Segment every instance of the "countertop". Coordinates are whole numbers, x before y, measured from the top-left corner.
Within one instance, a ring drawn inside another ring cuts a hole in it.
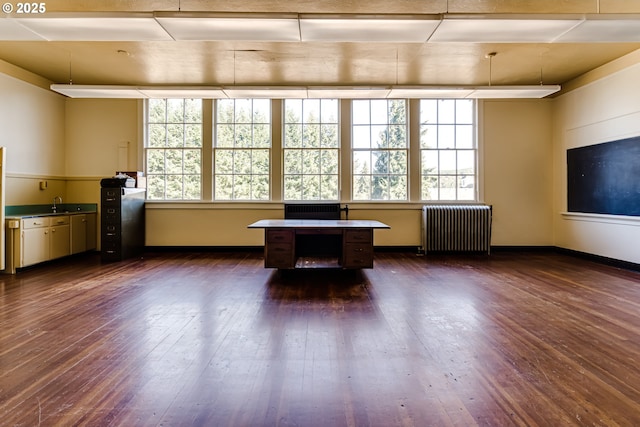
[[[5,209],[5,218],[8,219],[17,220],[25,218],[52,216],[73,215],[91,213],[97,213],[97,204],[93,203],[64,203],[60,204],[57,204],[56,212],[53,212],[53,205],[27,205],[7,206]]]

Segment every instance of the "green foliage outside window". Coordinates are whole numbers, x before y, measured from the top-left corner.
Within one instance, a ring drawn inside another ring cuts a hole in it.
[[[341,155],[339,101],[334,99],[288,99],[283,101],[282,148],[274,153],[282,156],[282,176],[271,168],[272,146],[271,99],[225,99],[214,101],[213,139],[206,142],[213,155],[212,163],[203,170],[203,101],[199,99],[150,99],[147,105],[145,151],[147,182],[147,198],[151,200],[202,200],[203,179],[212,180],[214,200],[271,201],[271,179],[282,179],[282,198],[288,201],[323,200],[340,201]],[[355,201],[408,201],[409,173],[408,100],[351,100],[351,199]],[[462,99],[426,99],[419,102],[419,152],[419,171],[418,182],[421,200],[473,201],[478,197],[475,101]]]
[[[353,192],[353,200],[408,200],[408,149],[406,100],[357,100],[352,102]]]
[[[146,151],[147,199],[164,200],[196,200],[201,198],[202,178],[201,174],[202,140],[202,101],[198,99],[150,99],[148,106]]]
[[[269,178],[270,168],[271,134],[270,126],[271,116],[271,101],[267,99],[226,99],[217,101],[216,132],[214,151],[214,200],[270,200],[270,182]]]
[[[338,101],[334,99],[308,99],[306,100],[285,100],[284,139],[283,159],[284,163],[284,200],[339,200],[339,150]]]

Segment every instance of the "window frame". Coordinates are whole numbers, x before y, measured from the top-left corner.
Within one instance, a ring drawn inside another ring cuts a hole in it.
[[[479,163],[480,151],[479,147],[478,116],[479,104],[477,100],[469,99],[420,99],[417,106],[417,112],[419,116],[417,145],[419,162],[419,176],[418,180],[420,187],[419,198],[420,202],[472,203],[480,201],[480,178]],[[424,155],[429,152],[437,154],[437,166],[438,170],[445,154],[455,157],[455,173],[441,173],[440,169],[437,173],[424,174],[424,166],[426,162]],[[425,197],[425,180],[434,176],[438,183],[443,177],[455,181],[456,185],[452,187],[456,198],[441,197],[442,185],[438,185],[436,189],[438,195],[435,199]],[[438,117],[436,121],[429,124],[423,123],[423,102],[435,102],[437,106],[436,113]],[[436,147],[423,147],[423,132],[427,127],[436,128]],[[453,121],[440,121],[440,103],[453,103],[454,107],[452,113]],[[461,197],[460,193],[464,189],[460,185],[460,180],[471,176],[473,180],[472,197]],[[469,121],[458,121],[459,113],[458,104],[463,102],[470,104]],[[470,153],[472,157],[471,161],[467,160],[467,164],[471,164],[473,169],[471,173],[462,173],[460,165],[462,153]],[[449,147],[441,146],[440,129],[449,128],[452,140]],[[459,140],[461,145],[466,138],[458,138],[458,132],[465,127],[469,127],[468,136],[470,140],[470,146],[458,146]]]
[[[474,110],[473,120],[475,144],[475,200],[422,200],[422,182],[420,134],[420,99],[405,99],[406,114],[407,162],[407,200],[370,200],[354,199],[353,195],[352,104],[355,99],[338,99],[338,138],[339,162],[338,179],[339,191],[337,203],[378,204],[414,205],[443,202],[450,203],[460,203],[481,202],[484,196],[482,160],[483,156],[481,127],[483,106],[482,100],[473,100]],[[176,204],[201,203],[230,204],[243,203],[247,206],[268,203],[281,203],[285,200],[284,179],[284,140],[285,136],[284,99],[270,99],[271,119],[269,128],[271,133],[269,180],[269,198],[265,200],[218,200],[214,198],[214,161],[216,138],[216,111],[217,107],[215,99],[202,99],[202,114],[201,177],[201,194],[199,199],[149,199],[147,194],[147,200],[152,203],[167,203]],[[149,112],[148,100],[141,100],[139,110],[142,123],[140,133],[139,158],[148,181],[147,148],[147,120]],[[312,200],[302,200],[301,204]]]
[[[332,201],[336,202],[340,200],[341,188],[341,151],[340,112],[340,99],[284,99],[282,105],[283,116],[282,121],[282,142],[281,146],[282,166],[282,190],[281,199],[288,202],[303,202],[318,201],[325,202]],[[312,179],[317,178],[317,195],[305,199],[302,188],[300,192],[301,198],[290,198],[287,194],[287,180],[288,176],[293,177],[299,176],[302,187],[306,176]],[[305,130],[306,126],[318,126],[318,137],[317,146],[305,146]],[[306,153],[313,155],[313,151],[317,151],[318,170],[307,174],[304,169],[304,158]],[[288,173],[288,153],[300,152],[300,165],[299,172]],[[300,101],[299,121],[289,121],[287,115],[287,103]],[[300,146],[288,146],[289,126],[300,127]],[[323,182],[325,177],[334,177],[335,181],[327,185],[335,186],[335,197],[323,197]],[[323,142],[324,128],[330,128],[335,127],[335,146],[325,146]],[[318,120],[313,122],[307,120],[305,104],[317,103]],[[335,104],[335,111],[330,112],[335,115],[334,121],[324,120],[323,113],[323,103]],[[336,160],[329,165],[323,165],[324,154],[330,155]],[[324,166],[335,168],[335,173],[323,172]]]
[[[410,184],[411,180],[411,143],[410,112],[411,104],[408,99],[353,99],[349,100],[351,108],[349,121],[351,162],[349,179],[350,183],[351,201],[355,202],[376,203],[403,203],[410,202],[411,198]],[[381,177],[389,179],[396,177],[400,179],[404,178],[404,196],[400,198],[392,198],[392,185],[388,186],[388,198],[372,198],[375,177]],[[380,133],[387,132],[387,145],[391,139],[389,128],[394,127],[398,130],[403,128],[404,138],[404,147],[374,147],[374,140],[373,136],[374,128],[379,128]],[[387,172],[376,174],[373,169],[374,165],[373,157],[375,152],[389,155]],[[358,176],[363,177],[370,177],[369,198],[357,198],[356,181]],[[358,153],[369,153],[369,173],[355,173],[356,156],[360,157]],[[389,116],[392,103],[403,101],[404,116],[402,122],[394,122]],[[404,153],[404,173],[393,173],[391,160],[391,156],[394,151],[398,153]],[[368,121],[357,122],[354,118],[356,114],[354,104],[368,101]],[[358,147],[354,130],[369,127],[368,146]],[[385,120],[373,119],[374,114],[371,107],[373,102],[377,103],[386,102]]]
[[[273,168],[271,159],[273,154],[273,103],[271,99],[251,98],[238,98],[236,99],[218,99],[214,101],[214,108],[212,138],[212,200],[216,202],[268,202],[273,200],[272,182],[273,178]],[[220,104],[224,103],[233,102],[233,121],[225,122],[220,121]],[[219,130],[228,126],[233,128],[233,146],[220,145]],[[249,180],[249,192],[248,197],[241,197],[236,195],[235,181],[241,177]],[[238,102],[251,102],[251,113],[248,121],[238,121]],[[238,146],[238,128],[247,128],[251,128],[251,144],[246,146]],[[251,160],[250,170],[243,173],[235,172],[237,156],[248,156]],[[255,103],[268,103],[268,115],[265,122],[255,121],[256,115]],[[231,157],[231,172],[222,173],[218,172],[220,165],[216,162],[224,160],[221,153],[228,153]],[[231,179],[231,197],[226,198],[219,192],[219,179]],[[267,129],[267,136],[265,142],[255,141],[257,127],[263,127]],[[262,162],[267,162],[267,172],[263,174],[257,173],[254,169],[254,165]],[[266,194],[266,198],[253,197],[255,193],[259,194],[261,184],[265,187],[262,191]],[[266,183],[259,181],[266,176]]]
[[[159,100],[146,100],[144,112],[143,158],[147,189],[146,198],[151,201],[160,201],[177,202],[202,200],[203,192],[203,161],[205,140],[204,135],[204,115],[203,100],[195,98],[166,98],[160,99],[165,105],[164,109],[165,121],[152,121],[150,115],[151,103]],[[181,173],[170,173],[168,164],[167,151],[181,151]],[[162,173],[149,173],[149,159],[153,152],[163,152],[162,156],[164,165]],[[167,198],[169,180],[170,176],[180,176],[182,197],[176,198]],[[185,173],[185,154],[189,151],[196,151],[199,158],[197,173]],[[149,198],[150,193],[149,188],[156,176],[162,176],[164,184],[162,192],[163,198]],[[165,144],[156,146],[151,144],[151,126],[163,125]],[[187,101],[200,101],[199,121],[187,121]],[[197,177],[198,183],[198,197],[185,197],[185,186],[189,185],[185,182],[185,177]],[[171,121],[169,104],[176,101],[182,101],[182,121]],[[169,141],[170,137],[170,126],[176,129],[179,124],[182,128],[182,144],[178,146],[171,145]],[[191,145],[187,143],[188,136],[187,127],[197,127],[201,128],[198,136],[199,145]]]

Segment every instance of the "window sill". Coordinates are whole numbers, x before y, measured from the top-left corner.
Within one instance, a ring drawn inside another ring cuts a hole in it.
[[[177,209],[188,210],[211,209],[253,210],[282,210],[285,203],[306,203],[303,201],[288,202],[258,201],[251,202],[245,201],[232,202],[228,201],[223,202],[201,201],[170,201],[148,200],[146,203],[146,209],[154,210],[159,209]],[[421,210],[426,203],[424,202],[396,202],[390,201],[372,202],[339,202],[343,206],[348,205],[350,211],[355,210]],[[320,203],[316,201],[306,201],[309,203]],[[451,205],[451,202],[446,203]]]

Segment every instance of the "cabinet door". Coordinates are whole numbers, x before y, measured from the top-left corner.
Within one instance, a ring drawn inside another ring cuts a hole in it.
[[[50,227],[50,244],[51,242],[50,258],[53,259],[62,257],[66,256],[70,254],[70,224],[65,224],[63,225],[58,225]]]
[[[86,215],[83,214],[71,215],[71,232],[70,230],[71,238],[70,236],[71,244],[70,253],[74,254],[86,251],[87,247],[87,222]]]
[[[22,259],[20,265],[22,267],[46,261],[50,258],[50,242],[49,227],[43,227],[41,228],[36,228],[24,229],[22,233],[22,244],[21,251]]]
[[[93,213],[89,213],[85,215],[86,219],[86,250],[95,250],[97,247],[97,230],[96,226],[97,222],[97,214]]]

